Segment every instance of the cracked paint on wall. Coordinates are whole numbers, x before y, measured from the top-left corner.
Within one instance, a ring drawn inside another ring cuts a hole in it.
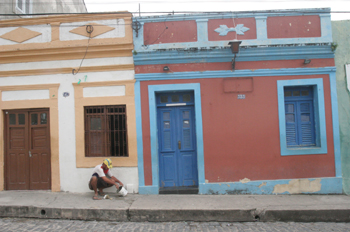
[[[243,179],[239,181],[242,183],[247,183],[251,181],[250,179],[246,178]]]
[[[313,193],[317,192],[321,190],[321,179],[319,178],[314,180],[304,179],[296,179],[292,180],[287,184],[278,184],[274,186],[274,190],[273,193],[277,194],[280,193],[288,192],[291,194],[309,193]]]
[[[266,186],[267,182],[265,182],[261,183],[258,187],[260,188],[264,186]]]

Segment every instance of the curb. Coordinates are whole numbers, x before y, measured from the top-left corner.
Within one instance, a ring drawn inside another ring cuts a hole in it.
[[[310,209],[306,210],[300,209],[277,209],[273,210],[265,209],[246,209],[242,210],[236,209],[228,209],[224,210],[220,209],[207,210],[189,209],[184,210],[174,209],[123,209],[88,209],[66,208],[54,208],[30,206],[0,206],[0,217],[34,218],[43,219],[81,220],[111,221],[130,222],[165,222],[188,221],[208,222],[212,221],[223,222],[252,222],[256,221],[265,222],[275,222],[279,221],[286,222],[350,222],[350,209],[334,209],[324,210]]]
[[[115,209],[114,210],[108,209],[93,209],[59,208],[36,207],[34,206],[0,206],[0,217],[36,218],[43,219],[57,219],[80,220],[86,220],[109,221],[121,221],[123,222],[128,221],[128,209],[123,209],[119,210]]]

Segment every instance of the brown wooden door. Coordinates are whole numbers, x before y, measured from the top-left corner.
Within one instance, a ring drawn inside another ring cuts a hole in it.
[[[46,190],[51,189],[50,141],[49,122],[49,111],[46,109],[42,109],[38,110],[15,110],[5,111],[5,142],[6,150],[5,156],[6,190]]]

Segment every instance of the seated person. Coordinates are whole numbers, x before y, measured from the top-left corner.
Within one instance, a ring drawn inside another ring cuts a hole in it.
[[[123,186],[123,183],[116,178],[112,173],[110,169],[112,168],[112,163],[111,159],[108,158],[103,161],[103,163],[98,165],[93,169],[92,176],[89,182],[89,186],[90,190],[94,190],[94,194],[93,199],[95,200],[99,200],[101,199],[98,197],[98,193],[99,194],[104,197],[103,189],[114,185],[118,190],[120,186]]]

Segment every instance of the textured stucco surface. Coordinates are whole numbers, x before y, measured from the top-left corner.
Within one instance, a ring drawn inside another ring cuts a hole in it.
[[[342,170],[343,178],[343,189],[346,194],[350,194],[350,96],[346,86],[347,86],[345,67],[346,64],[350,64],[350,33],[349,29],[350,25],[350,20],[346,20],[342,21],[332,21],[333,39],[334,43],[338,45],[335,51],[335,62],[337,70],[336,73],[339,114],[340,135],[341,151]],[[350,72],[348,75],[350,76]]]

